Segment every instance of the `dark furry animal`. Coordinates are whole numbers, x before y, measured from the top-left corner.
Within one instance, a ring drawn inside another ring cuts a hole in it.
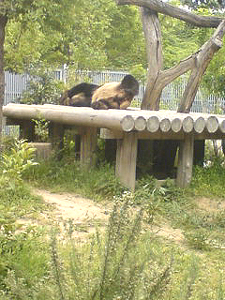
[[[61,105],[65,105],[79,107],[90,107],[91,105],[91,101],[93,93],[99,86],[94,84],[85,83],[81,83],[73,87],[69,90],[66,90],[63,94],[59,101],[60,106]]]
[[[131,103],[131,102],[136,94],[137,95],[139,91],[139,84],[137,80],[131,75],[126,75],[120,83],[116,82],[107,83],[101,86],[95,90],[93,94],[92,99],[91,107],[95,109],[126,109]]]

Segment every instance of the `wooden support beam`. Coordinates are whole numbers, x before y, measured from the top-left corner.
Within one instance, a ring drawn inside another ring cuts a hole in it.
[[[194,143],[194,139],[193,135],[186,135],[185,139],[182,141],[180,141],[179,151],[178,158],[178,162],[177,177],[176,182],[179,187],[184,188],[188,186],[190,184],[192,176],[193,158]]]
[[[24,139],[28,141],[29,142],[31,142],[35,140],[35,125],[33,121],[27,120],[23,120],[25,121],[20,121],[20,132],[19,137],[20,139]]]
[[[94,166],[96,162],[96,156],[97,136],[97,128],[89,127],[85,127],[87,128],[83,128],[83,132],[81,132],[81,136],[80,153],[80,162],[82,167],[87,168]]]
[[[123,184],[127,187],[132,191],[136,190],[135,189],[136,171],[137,149],[137,133],[134,132],[124,133],[124,137],[122,140],[118,140],[117,144],[116,163],[116,174],[120,179],[122,184]]]
[[[64,140],[64,126],[61,124],[53,122],[50,122],[49,127],[49,138],[52,145],[52,147],[57,153],[58,160],[62,158],[60,150],[62,150],[64,145],[63,138]]]

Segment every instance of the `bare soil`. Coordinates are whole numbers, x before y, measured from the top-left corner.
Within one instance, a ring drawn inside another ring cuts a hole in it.
[[[75,194],[67,193],[54,193],[44,190],[38,189],[34,189],[34,194],[41,196],[45,202],[51,205],[52,207],[51,213],[42,216],[42,220],[44,217],[50,223],[54,223],[60,225],[61,229],[63,230],[65,222],[71,221],[75,226],[75,232],[74,237],[83,238],[89,234],[95,231],[96,224],[100,228],[105,228],[110,214],[111,205],[109,203],[101,204],[97,203],[92,200],[81,197]],[[172,228],[169,224],[164,223],[159,226],[151,226],[151,231],[161,237],[174,241],[176,243],[181,243],[184,238],[181,230]],[[20,223],[23,223],[22,219]]]
[[[74,237],[80,238],[82,239],[88,236],[89,234],[94,232],[96,227],[104,229],[108,221],[112,205],[108,203],[101,204],[97,203],[92,200],[81,197],[75,194],[67,193],[53,193],[49,191],[38,189],[34,189],[33,193],[42,197],[45,202],[51,206],[51,210],[41,214],[37,220],[37,224],[43,224],[43,219],[45,224],[49,225],[56,224],[60,227],[63,233],[65,233],[65,223],[72,222],[74,230]],[[167,223],[162,223],[162,224],[151,226],[152,232],[158,236],[181,245],[184,239],[183,231],[177,228],[173,228]],[[196,203],[199,209],[213,213],[225,208],[225,202],[219,202],[204,197],[196,199]],[[17,221],[21,224],[30,224],[35,225],[34,220],[22,219]]]

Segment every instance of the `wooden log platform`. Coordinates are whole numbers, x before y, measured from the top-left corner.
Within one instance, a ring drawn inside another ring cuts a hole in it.
[[[100,128],[100,137],[104,139],[114,139],[118,140],[117,144],[116,167],[116,174],[121,180],[123,184],[132,190],[135,188],[136,170],[137,144],[138,140],[180,140],[178,163],[177,180],[178,186],[185,187],[190,183],[192,174],[193,156],[193,140],[218,139],[225,139],[225,115],[214,115],[194,113],[177,113],[173,111],[151,111],[129,108],[126,110],[94,110],[90,108],[73,107],[47,104],[41,105],[9,104],[3,107],[3,114],[7,119],[7,123],[16,124],[21,125],[22,137],[32,141],[33,127],[32,120],[45,120],[50,122],[50,128],[55,128],[55,130],[51,130],[51,140],[53,145],[58,134],[60,142],[62,140],[63,128],[69,126],[77,128],[81,137],[81,154],[80,156],[81,164],[86,167],[94,164],[95,160],[94,156],[97,138],[97,129]],[[56,128],[60,128],[59,133]]]

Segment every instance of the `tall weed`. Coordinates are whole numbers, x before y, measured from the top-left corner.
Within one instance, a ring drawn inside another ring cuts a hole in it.
[[[77,241],[72,238],[70,240],[70,248],[68,254],[69,266],[65,260],[63,268],[58,259],[59,254],[56,255],[56,239],[52,248],[55,279],[62,299],[74,299],[85,300],[91,299],[102,300],[119,299],[124,300],[141,299],[153,299],[153,295],[160,297],[167,287],[169,281],[171,265],[166,263],[162,267],[154,262],[154,256],[148,247],[143,246],[146,241],[142,227],[144,208],[136,210],[133,204],[132,196],[128,195],[123,203],[117,200],[111,213],[105,236],[98,232],[86,243],[80,245]],[[62,282],[67,282],[66,286]]]

